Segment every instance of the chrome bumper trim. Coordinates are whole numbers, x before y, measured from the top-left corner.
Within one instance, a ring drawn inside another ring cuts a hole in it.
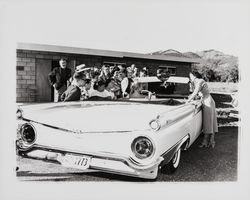
[[[74,152],[65,150],[57,149],[51,149],[46,147],[34,145],[34,146],[26,151],[21,149],[22,156],[34,159],[38,159],[42,160],[55,162],[59,164],[61,163],[57,159],[57,155],[64,155],[67,153],[90,156],[92,159],[90,166],[90,169],[99,170],[110,173],[119,174],[149,179],[154,179],[157,177],[158,169],[159,164],[163,161],[163,157],[159,158],[150,164],[148,165],[138,165],[134,163],[132,159],[124,157],[109,153],[101,153],[103,152],[98,153],[80,152]],[[33,155],[35,151],[43,151],[44,155],[41,156]]]

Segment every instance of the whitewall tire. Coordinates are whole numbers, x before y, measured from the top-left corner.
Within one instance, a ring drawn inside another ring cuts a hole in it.
[[[162,167],[161,169],[163,173],[170,174],[174,173],[177,169],[179,167],[181,154],[181,148],[179,148],[176,153],[175,153],[173,157],[169,162],[169,163],[163,166]]]

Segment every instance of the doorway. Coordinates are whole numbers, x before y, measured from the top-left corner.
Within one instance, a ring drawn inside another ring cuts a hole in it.
[[[51,60],[37,59],[36,60],[36,78],[37,96],[37,102],[50,102],[51,100],[51,95],[50,90],[51,92],[50,86],[51,88],[48,78],[48,74],[50,73],[51,69]]]

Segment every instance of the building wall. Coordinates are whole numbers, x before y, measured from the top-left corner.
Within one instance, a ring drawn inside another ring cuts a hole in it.
[[[62,57],[66,58],[72,61],[76,60],[76,56],[74,55],[62,54],[64,53],[48,52],[33,51],[25,50],[19,50],[18,48],[17,52],[16,67],[16,101],[19,102],[37,102],[39,98],[38,99],[37,93],[38,95],[37,86],[37,76],[36,78],[37,70],[37,62],[42,60],[47,61],[51,61],[51,64],[53,60],[57,61]],[[72,71],[74,71],[74,65],[71,65]],[[49,74],[45,75],[46,76]]]
[[[191,69],[191,64],[189,63],[150,60],[134,58],[122,58],[106,57],[86,55],[72,54],[59,53],[53,52],[33,51],[27,50],[21,50],[17,49],[16,84],[16,102],[37,102],[42,101],[43,98],[39,97],[39,93],[38,88],[41,88],[41,85],[36,84],[40,84],[36,76],[38,76],[37,73],[41,70],[37,70],[37,66],[45,66],[40,64],[43,61],[52,65],[52,61],[58,61],[62,57],[63,57],[69,60],[69,67],[74,71],[75,66],[83,63],[88,66],[92,66],[101,67],[104,61],[111,62],[116,62],[125,63],[129,66],[134,63],[140,70],[144,67],[148,67],[150,76],[156,75],[156,71],[160,65],[165,65],[172,66],[176,67],[176,75],[188,77],[188,74]],[[178,85],[176,89],[177,92],[183,91],[184,94],[188,90],[187,86],[182,85]],[[39,76],[48,76],[48,74],[39,74]]]
[[[35,98],[36,92],[36,70],[36,61],[35,57],[34,57],[29,54],[27,58],[27,53],[18,50],[17,53],[17,60],[16,79],[16,101],[19,102],[33,102],[37,99]]]

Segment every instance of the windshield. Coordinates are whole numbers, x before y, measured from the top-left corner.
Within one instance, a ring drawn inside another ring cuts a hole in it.
[[[178,99],[168,98],[164,98],[158,99],[160,98],[155,99],[139,98],[126,98],[113,100],[108,98],[104,98],[95,96],[88,99],[87,101],[109,101],[126,102],[135,102],[149,104],[153,104],[170,105],[181,105],[185,103],[184,100],[185,99]]]

